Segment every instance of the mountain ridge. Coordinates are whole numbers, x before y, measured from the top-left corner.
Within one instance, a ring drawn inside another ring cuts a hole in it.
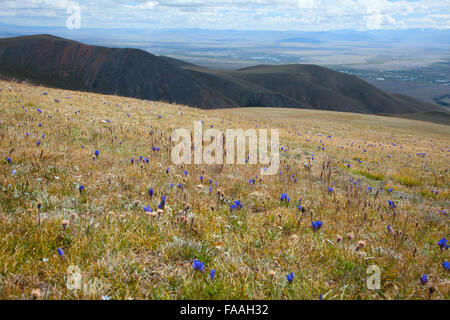
[[[80,90],[181,104],[204,109],[243,107],[279,107],[313,109],[373,114],[419,114],[427,112],[443,111],[439,107],[404,96],[385,93],[357,77],[340,73],[320,66],[295,64],[287,65],[259,65],[231,71],[209,69],[197,66],[184,61],[164,56],[157,56],[143,50],[130,48],[112,48],[88,45],[75,41],[46,34],[0,39],[0,75],[38,82],[44,85],[67,89]]]

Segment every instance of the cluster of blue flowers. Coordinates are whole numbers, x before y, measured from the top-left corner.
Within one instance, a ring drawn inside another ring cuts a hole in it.
[[[239,210],[243,208],[243,205],[240,200],[239,200],[235,201],[236,202],[230,204],[230,210],[232,211],[238,209],[239,209]]]
[[[292,283],[294,279],[294,273],[292,272],[288,274],[287,275],[286,277],[289,283]]]
[[[164,209],[166,201],[166,196],[163,196],[161,199],[160,204],[158,206],[159,209]]]
[[[290,198],[288,197],[286,193],[282,193],[280,197],[280,201],[282,202],[286,202],[288,203],[290,202]]]
[[[322,227],[323,223],[323,221],[322,223],[319,219],[318,221],[312,221],[311,223],[313,231],[314,230],[318,230]]]
[[[197,259],[195,259],[193,263],[193,267],[196,271],[197,270],[201,272],[204,272],[205,268],[205,266],[203,262],[201,262]]]
[[[425,274],[423,274],[420,278],[420,280],[422,284],[426,284],[428,281],[428,276]]]
[[[448,240],[444,238],[443,237],[440,241],[439,239],[438,246],[442,249],[440,250],[445,249],[449,249],[449,247]]]

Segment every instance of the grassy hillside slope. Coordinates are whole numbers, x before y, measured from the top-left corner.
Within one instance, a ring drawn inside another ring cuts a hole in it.
[[[438,241],[450,236],[448,219],[450,188],[448,177],[450,133],[447,126],[411,120],[360,114],[308,110],[253,108],[218,110],[198,110],[187,107],[106,95],[60,90],[0,81],[0,299],[7,299],[232,299],[318,299],[321,294],[324,299],[449,299],[449,271],[442,264],[449,259],[449,250],[439,248]],[[281,165],[279,175],[259,177],[260,165],[212,166],[200,165],[176,166],[170,161],[171,133],[179,126],[191,129],[195,120],[204,120],[204,128],[280,128]],[[367,269],[372,264],[381,268],[381,290],[370,290],[366,287]],[[70,290],[67,284],[74,266],[80,269],[82,289]],[[204,263],[204,273],[193,268],[194,258]],[[323,224],[319,230],[313,230],[311,222],[320,220]],[[161,213],[156,211],[164,195],[167,201]],[[242,209],[231,209],[230,204],[241,200]],[[285,276],[292,271],[295,279],[290,283]],[[428,275],[428,283],[422,284],[419,277]],[[284,192],[289,198],[289,202],[279,200]],[[216,271],[213,280],[209,277],[212,269]]]

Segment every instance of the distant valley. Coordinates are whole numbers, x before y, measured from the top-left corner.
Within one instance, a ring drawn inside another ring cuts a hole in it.
[[[402,95],[386,93],[355,76],[313,65],[300,64],[278,65],[261,65],[233,70],[216,70],[198,66],[184,61],[164,56],[157,56],[138,49],[91,46],[78,42],[48,35],[29,36],[0,39],[0,71],[2,75],[60,88],[87,91],[181,104],[206,109],[242,107],[280,107],[329,110],[360,113],[394,115],[422,114],[431,113],[446,124],[449,115],[440,107]],[[429,115],[423,119],[430,119]]]

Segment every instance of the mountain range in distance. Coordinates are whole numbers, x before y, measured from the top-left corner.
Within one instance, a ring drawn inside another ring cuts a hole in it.
[[[181,104],[204,109],[247,107],[277,107],[315,109],[360,113],[389,115],[450,124],[450,114],[439,106],[414,99],[403,95],[386,93],[357,77],[314,65],[293,64],[289,65],[259,65],[236,70],[214,70],[198,66],[165,56],[157,56],[139,49],[93,46],[49,35],[35,35],[0,39],[0,75],[56,88],[85,91]]]

